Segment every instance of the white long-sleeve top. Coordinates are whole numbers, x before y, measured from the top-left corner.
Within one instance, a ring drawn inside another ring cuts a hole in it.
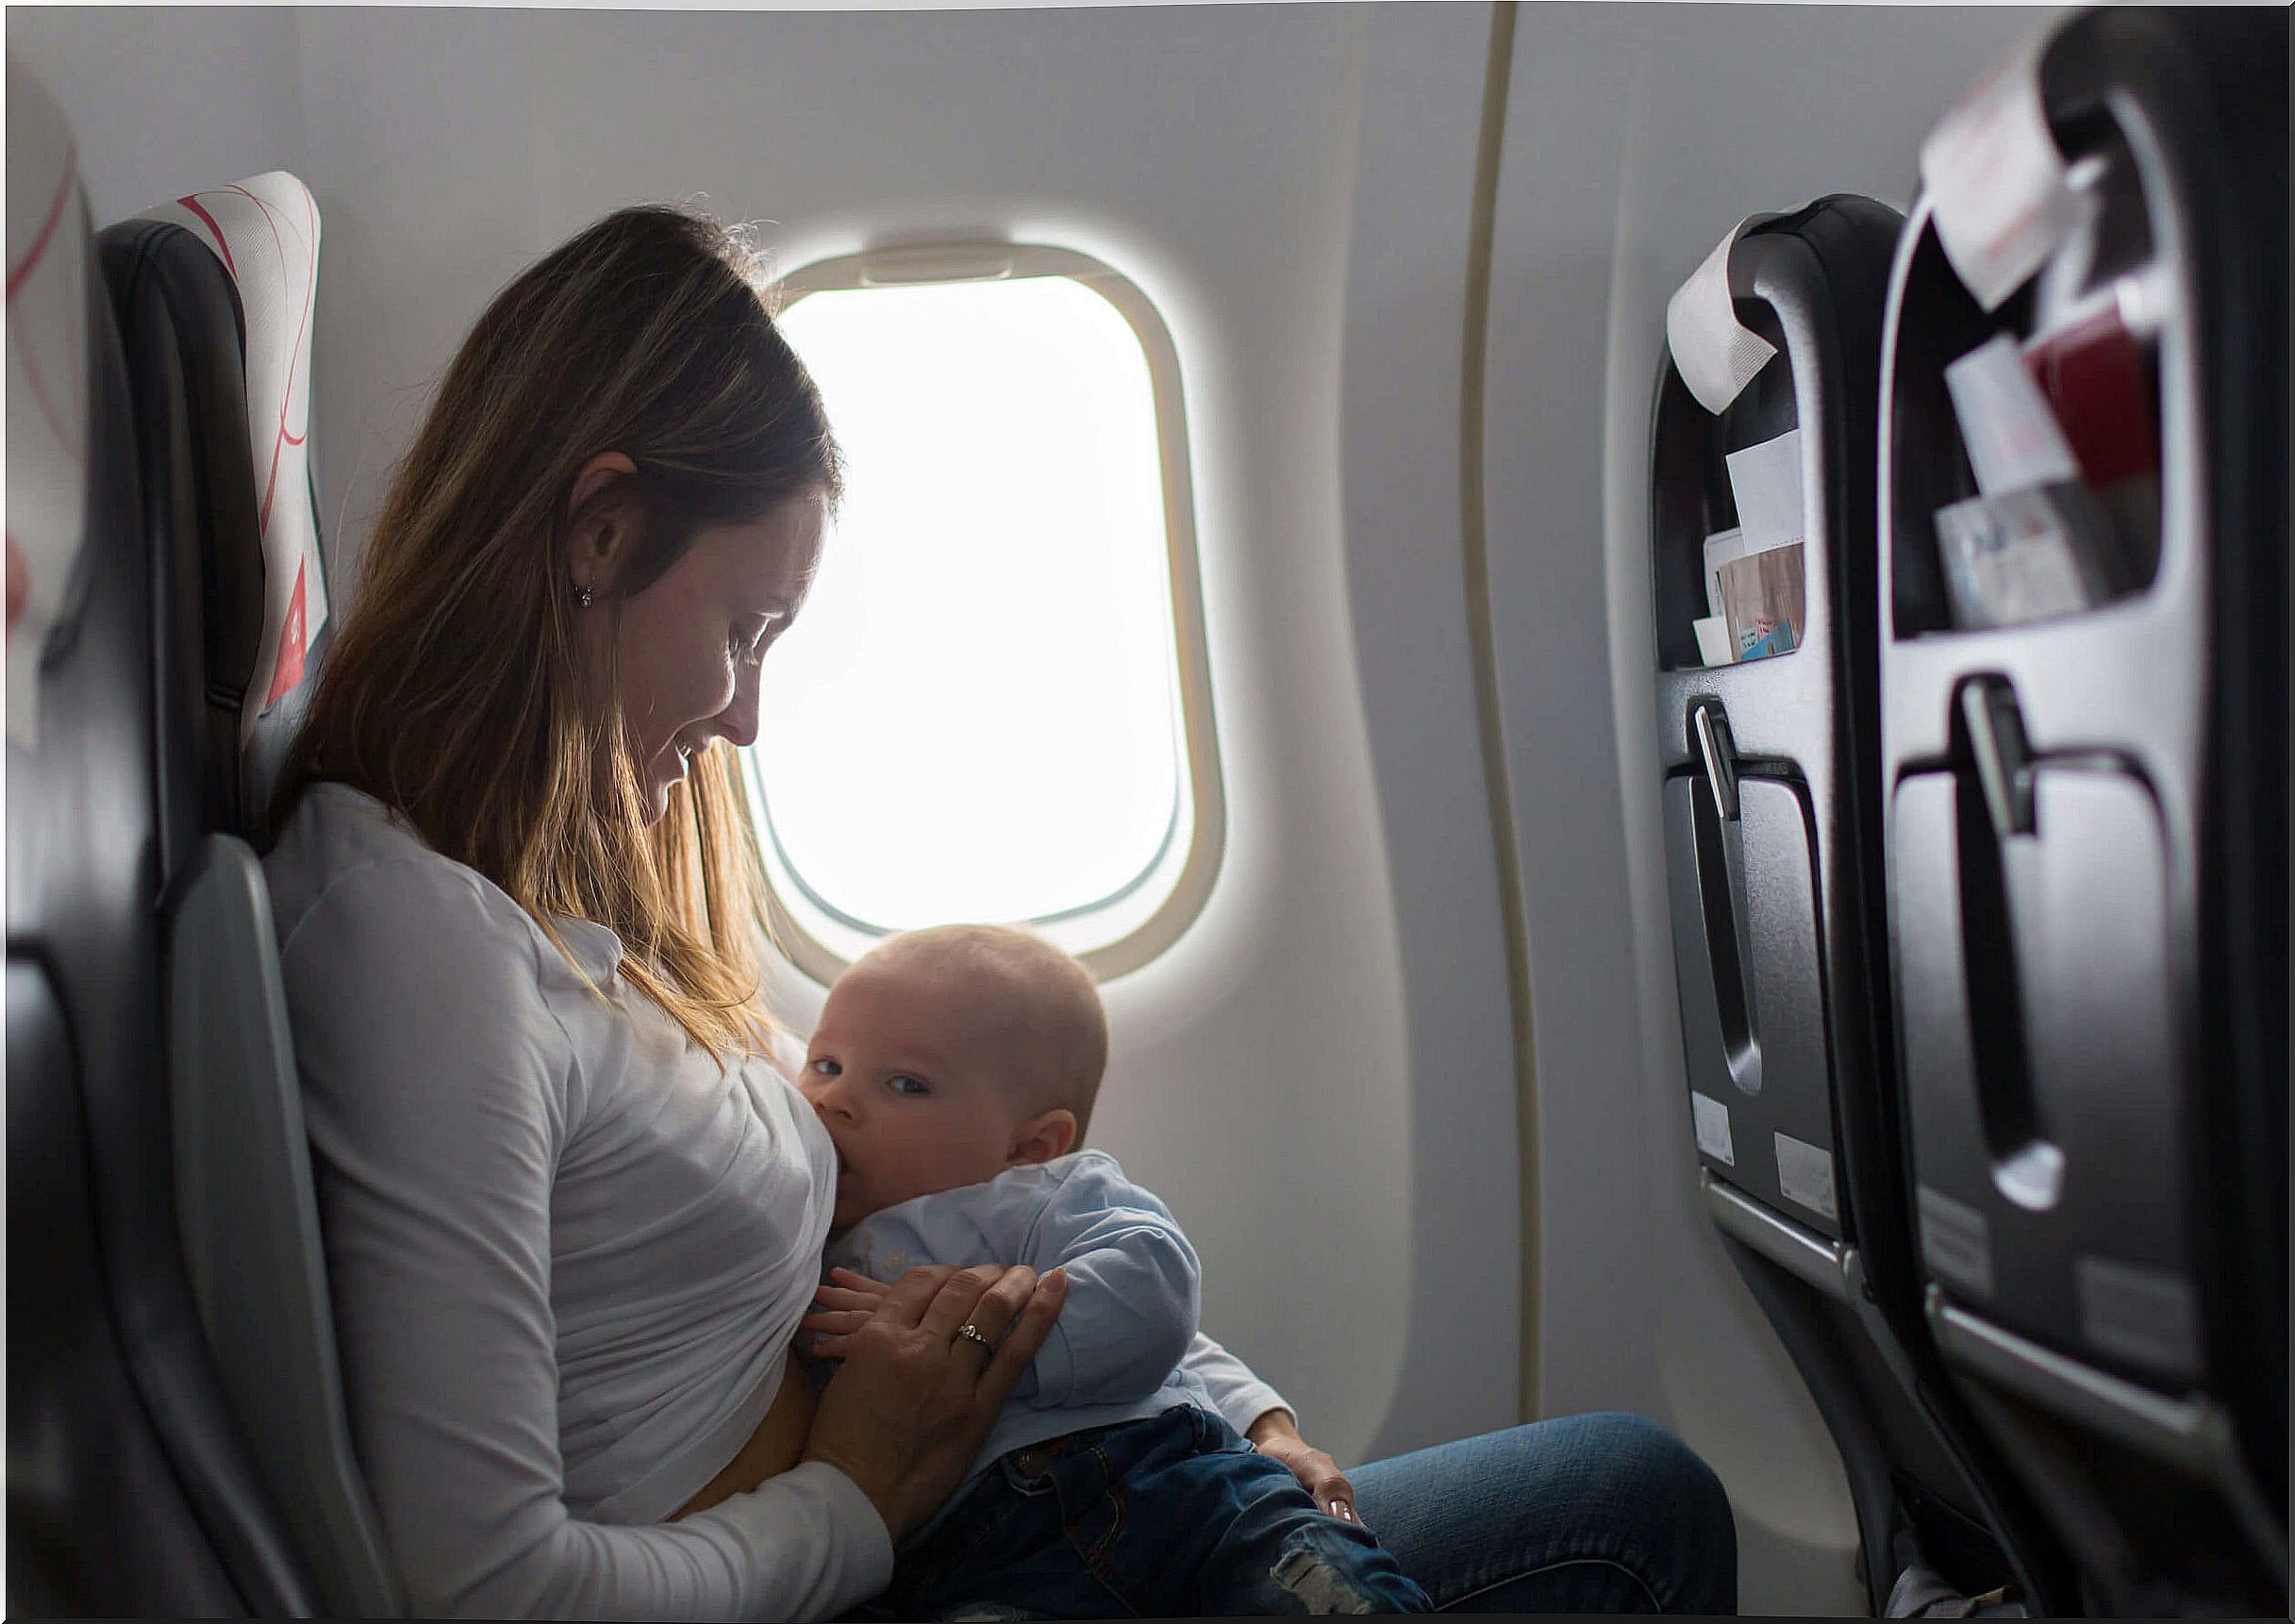
[[[763,1059],[722,1069],[657,1007],[615,978],[621,945],[610,930],[570,919],[557,926],[603,1001],[500,887],[433,851],[368,795],[324,784],[308,791],[265,863],[299,1068],[352,1435],[393,1560],[418,1616],[814,1618],[837,1615],[883,1586],[892,1555],[883,1520],[856,1484],[835,1467],[812,1462],[676,1524],[662,1524],[736,1454],[772,1401],[795,1326],[815,1290],[835,1177],[834,1149],[803,1098]]]
[[[811,1301],[831,1210],[835,1152],[803,1097],[762,1058],[722,1069],[651,1003],[618,981],[619,938],[587,920],[555,921],[601,999],[510,897],[475,871],[437,853],[368,795],[322,784],[307,792],[265,864],[304,1098],[349,1422],[390,1552],[417,1616],[816,1618],[842,1613],[888,1582],[892,1553],[883,1520],[856,1485],[832,1466],[809,1462],[676,1524],[667,1518],[734,1457],[776,1392],[794,1327]],[[1238,1428],[1282,1400],[1216,1345],[1201,1337],[1189,1355]]]

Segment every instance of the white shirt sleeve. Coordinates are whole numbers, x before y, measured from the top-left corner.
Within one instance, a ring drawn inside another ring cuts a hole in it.
[[[859,1489],[837,1468],[812,1462],[678,1524],[624,1526],[575,1521],[564,1504],[551,1274],[551,1196],[556,1166],[580,1116],[580,1059],[540,991],[536,936],[464,876],[440,864],[389,861],[338,876],[282,944],[282,964],[305,1099],[349,1422],[389,1548],[416,1616],[818,1618],[842,1612],[888,1582],[891,1552],[884,1522]]]
[[[1221,1416],[1239,1433],[1247,1433],[1250,1426],[1268,1411],[1292,1409],[1286,1400],[1223,1347],[1199,1332],[1194,1335],[1182,1364],[1206,1384]]]

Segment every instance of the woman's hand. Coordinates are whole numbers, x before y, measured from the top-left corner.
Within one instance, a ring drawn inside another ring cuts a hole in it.
[[[1354,1509],[1355,1490],[1329,1454],[1307,1444],[1297,1430],[1294,1416],[1284,1408],[1267,1411],[1253,1423],[1247,1435],[1258,1451],[1276,1459],[1290,1469],[1322,1510],[1331,1516],[1349,1522],[1360,1522]]]
[[[843,1363],[822,1395],[804,1459],[825,1461],[852,1478],[880,1513],[895,1546],[929,1519],[959,1483],[1015,1384],[1041,1348],[1063,1301],[1067,1277],[1057,1268],[1040,1279],[1027,1266],[954,1268],[937,1266],[912,1269],[880,1297],[863,1323],[836,1338]]]

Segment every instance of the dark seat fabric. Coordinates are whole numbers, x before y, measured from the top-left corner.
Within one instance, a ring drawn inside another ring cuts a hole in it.
[[[2287,1609],[2287,12],[2107,7],[2052,23],[2031,59],[2050,139],[2092,198],[2026,284],[1977,298],[1945,228],[1971,191],[1929,177],[1892,279],[1883,406],[1881,754],[1897,1068],[1930,1324],[1956,1392],[2029,1493],[2071,1569],[2060,1611],[2283,1616]],[[2130,438],[2137,468],[2077,450],[2086,483],[2127,506],[2097,532],[2122,572],[2092,609],[1960,634],[1942,594],[1937,515],[1980,490],[1947,368],[1980,343],[2070,340],[2102,309],[2137,389],[2059,377],[2069,439],[2084,414]]]
[[[9,748],[8,764],[8,1598],[15,1612],[172,1615],[309,1614],[316,1598],[237,1436],[201,1333],[176,1247],[161,1028],[158,903],[168,873],[154,790],[158,725],[153,656],[153,572],[139,494],[129,399],[108,300],[89,277],[88,522],[67,610],[42,659],[38,749]],[[83,205],[71,228],[87,231]]]
[[[1928,1341],[1903,1170],[1904,1140],[1891,1100],[1877,783],[1871,757],[1878,718],[1875,504],[1881,336],[1901,216],[1872,198],[1837,193],[1742,227],[1723,262],[1738,320],[1780,352],[1717,411],[1692,394],[1671,355],[1661,369],[1652,424],[1652,532],[1661,663],[1656,678],[1672,933],[1692,1110],[1736,1125],[1699,1138],[1701,1189],[1731,1262],[1791,1358],[1838,1446],[1858,1520],[1870,1605],[1886,1603],[1904,1542],[1971,1596],[2012,1583],[2033,1594],[2031,1515],[1951,1396]],[[1727,459],[1796,432],[1815,503],[1804,516],[1807,608],[1790,658],[1706,665],[1689,634],[1710,605],[1700,541],[1741,521]]]
[[[277,447],[261,432],[250,458],[250,412],[269,422],[259,373],[281,334],[249,329],[249,311],[277,319],[276,290],[244,283],[286,263],[248,253],[246,215],[275,230],[263,193],[300,192],[314,250],[318,216],[299,180],[278,172],[210,192],[197,229],[171,218],[134,218],[102,233],[99,257],[120,324],[134,416],[152,588],[152,646],[158,684],[154,795],[160,858],[165,1049],[173,1110],[171,1164],[179,1240],[196,1310],[246,1450],[328,1612],[383,1617],[403,1610],[347,1435],[290,1039],[278,993],[268,904],[253,849],[267,842],[266,795],[327,648],[326,627],[296,656],[301,682],[267,706],[266,614],[284,614],[278,646],[302,635],[306,585],[322,605],[313,493],[281,487]],[[291,599],[266,593],[266,522],[274,543],[306,522],[312,540]],[[308,426],[289,465],[299,482],[308,454]]]
[[[244,343],[243,318],[234,282],[209,250],[178,226],[132,219],[108,228],[97,239],[102,275],[108,285],[134,393],[137,470],[143,489],[143,527],[154,563],[153,656],[164,715],[157,741],[157,789],[166,869],[174,873],[207,830],[243,828],[247,813],[238,771],[240,717],[262,632],[262,567],[252,467],[244,452],[245,397],[237,361]]]
[[[2067,1575],[2027,1496],[1953,1391],[1928,1335],[1892,1046],[1884,859],[1878,837],[1885,793],[1873,751],[1880,733],[1877,553],[1872,539],[1885,317],[1902,217],[1866,198],[1832,197],[1748,232],[1791,237],[1807,248],[1821,278],[1841,374],[1839,444],[1829,463],[1842,470],[1858,527],[1838,559],[1833,743],[1839,779],[1829,804],[1826,950],[1834,1000],[1836,1170],[1852,1220],[1871,1313],[1854,1307],[1830,1329],[1790,1348],[1797,1362],[1828,1358],[1844,1403],[1865,1412],[1868,1443],[1887,1464],[1883,1502],[1893,1502],[1886,1553],[1902,1535],[1923,1547],[1966,1590],[1982,1593],[2013,1577],[2026,1595],[2063,1595]],[[1846,1456],[1856,1423],[1842,1418],[1834,1429]],[[1870,1460],[1851,1480],[1881,1475],[1881,1462]],[[1870,1319],[1861,1337],[1850,1330],[1856,1317]]]

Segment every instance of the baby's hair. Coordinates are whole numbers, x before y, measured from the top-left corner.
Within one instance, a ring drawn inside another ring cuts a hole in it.
[[[962,923],[927,927],[892,936],[870,952],[861,962],[884,966],[923,962],[993,978],[1011,994],[1024,1018],[1039,1064],[1033,1069],[1042,1080],[1040,1108],[1066,1107],[1077,1117],[1077,1143],[1081,1143],[1106,1065],[1108,1039],[1105,1011],[1092,975],[1077,959],[1029,931],[1007,925]]]

